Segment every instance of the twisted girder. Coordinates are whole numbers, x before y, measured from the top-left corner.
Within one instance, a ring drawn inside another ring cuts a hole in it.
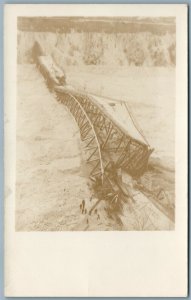
[[[89,121],[83,122],[79,124],[82,140],[84,139],[84,135],[87,136],[89,132],[93,129],[97,141],[99,145],[100,156],[102,160],[103,172],[105,172],[105,168],[108,167],[109,163],[117,168],[122,168],[135,178],[141,176],[146,169],[148,162],[149,157],[152,151],[147,145],[138,141],[122,131],[100,108],[100,107],[96,105],[94,101],[92,101],[91,97],[84,94],[81,94],[74,91],[70,91],[65,88],[56,88],[59,99],[67,99],[67,106],[69,106],[72,113],[78,122],[78,116],[81,121],[83,119],[84,111]],[[80,115],[79,109],[83,110]],[[91,126],[89,125],[91,122]]]

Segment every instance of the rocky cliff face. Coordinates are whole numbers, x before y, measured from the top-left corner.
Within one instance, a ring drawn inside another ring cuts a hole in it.
[[[18,31],[18,63],[33,63],[32,52],[32,48],[36,40],[40,45],[44,55],[51,55],[57,64],[61,67],[65,65],[124,65],[147,66],[175,66],[176,62],[176,50],[175,33],[166,33],[162,35],[158,35],[150,32],[132,33],[103,33],[85,32],[81,33],[74,31],[67,33],[37,32]]]

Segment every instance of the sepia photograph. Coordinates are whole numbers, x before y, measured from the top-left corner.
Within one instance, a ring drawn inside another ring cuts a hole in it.
[[[176,17],[45,17],[17,17],[17,78],[16,161],[16,231],[115,231],[145,231],[174,230],[175,222],[175,132],[175,119],[176,63]]]
[[[5,8],[4,25],[4,149],[5,263],[5,297],[186,297],[188,293],[188,145],[188,36],[187,23],[188,5],[178,4],[151,5],[133,4],[6,4]]]

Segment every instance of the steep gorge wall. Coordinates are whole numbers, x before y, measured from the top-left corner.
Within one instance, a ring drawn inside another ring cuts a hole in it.
[[[157,35],[149,32],[135,33],[87,33],[89,32],[79,33],[74,31],[69,33],[34,32],[18,31],[18,63],[32,63],[32,48],[36,40],[40,45],[44,55],[51,55],[55,61],[59,66],[64,68],[65,65],[82,65],[86,64],[93,65],[115,65],[158,66],[174,66],[176,62],[176,48],[175,33],[167,33],[163,35]]]

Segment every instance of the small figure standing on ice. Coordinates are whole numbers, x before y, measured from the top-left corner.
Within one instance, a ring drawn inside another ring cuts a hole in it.
[[[82,215],[84,213],[85,209],[85,200],[82,200]]]

